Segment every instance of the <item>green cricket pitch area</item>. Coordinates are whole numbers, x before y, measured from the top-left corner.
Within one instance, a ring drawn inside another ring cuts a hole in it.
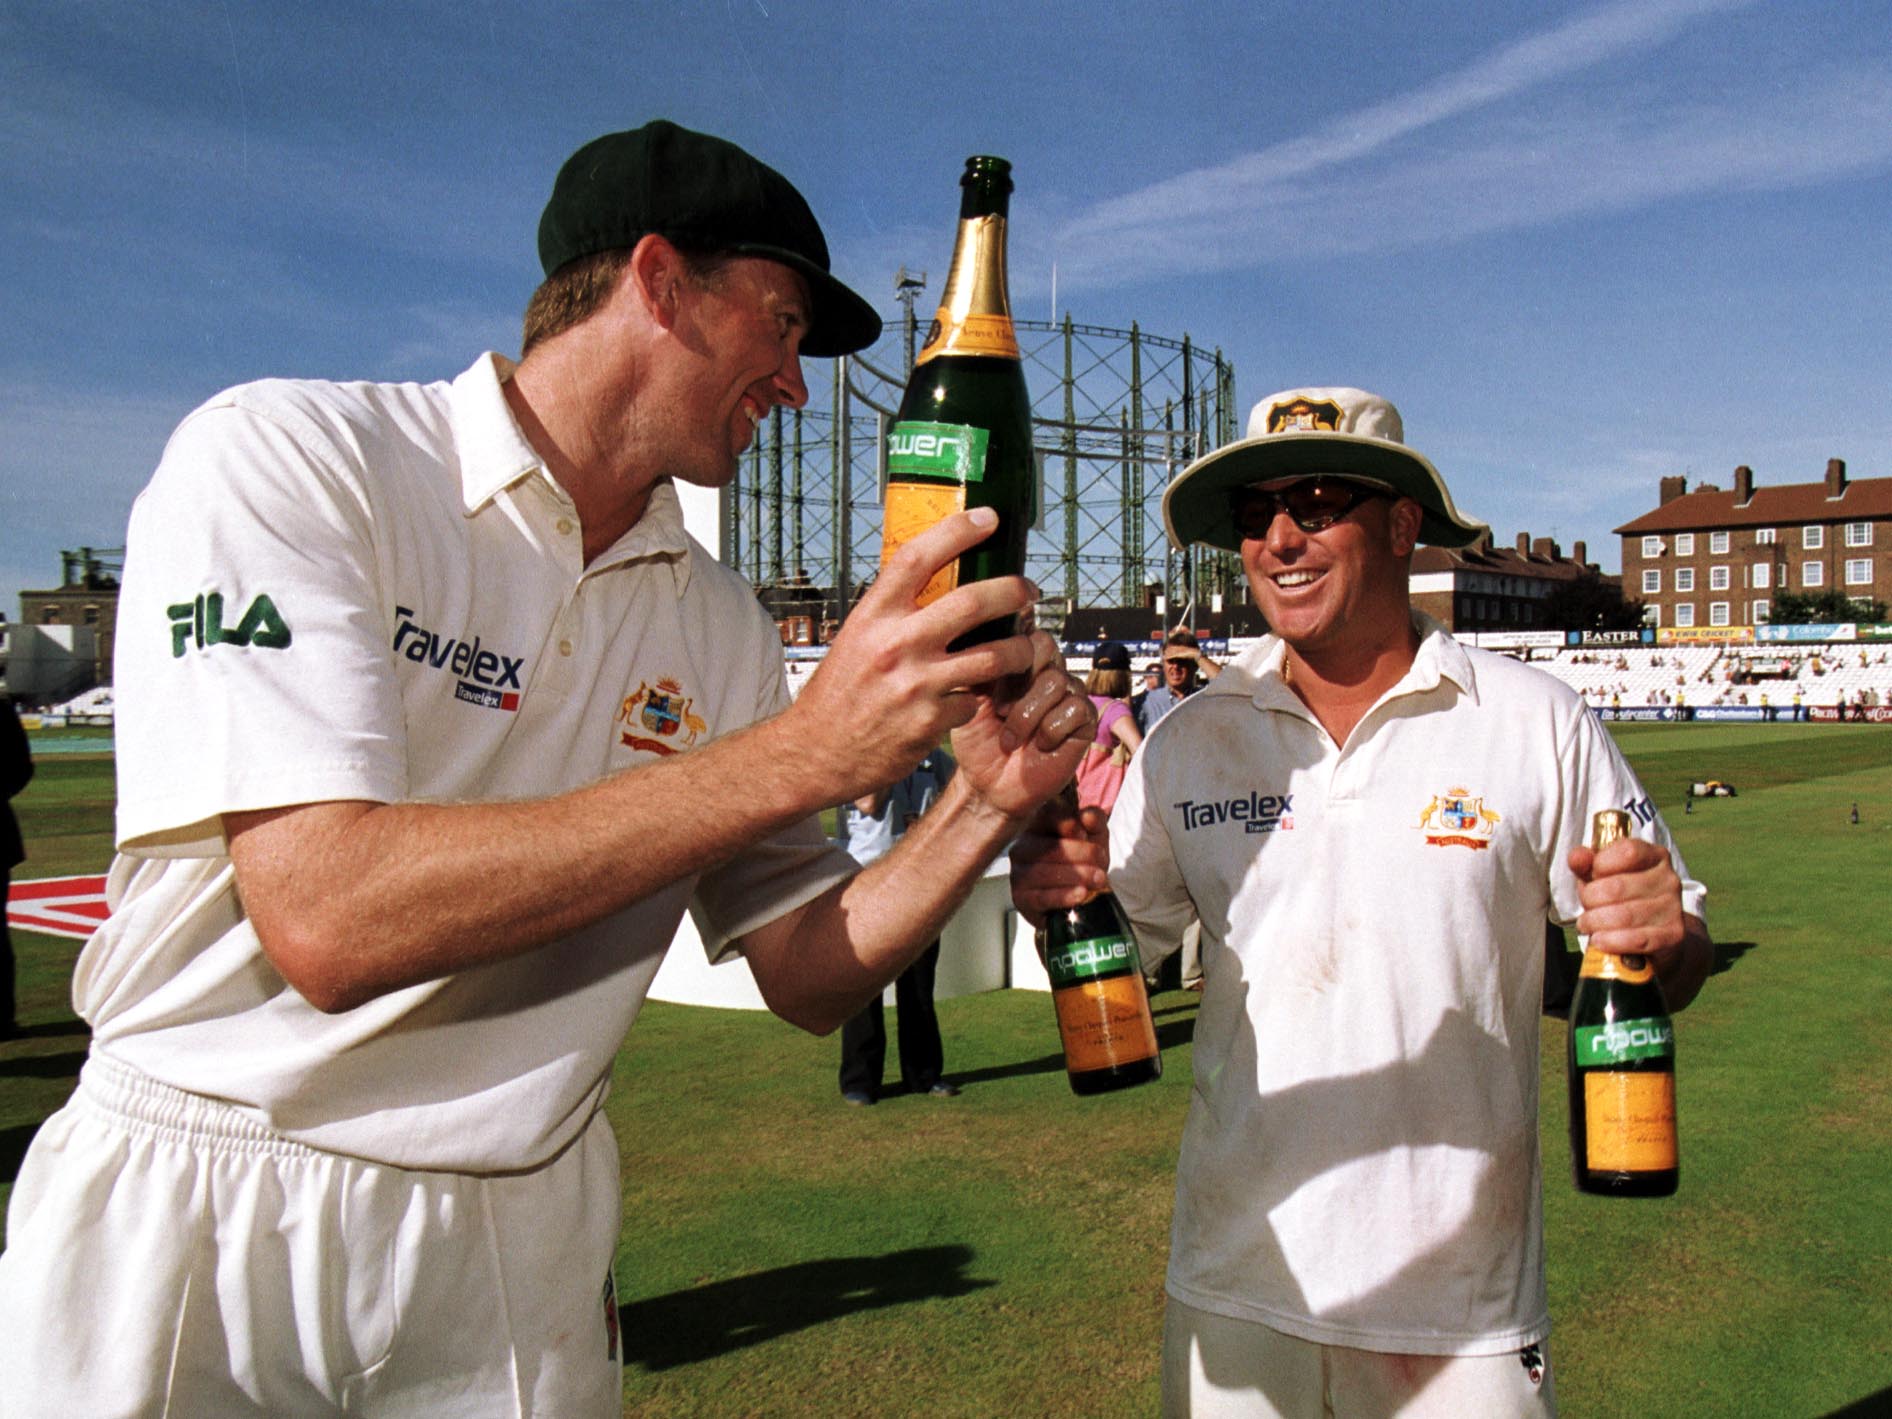
[[[1154,999],[1166,1068],[1158,1084],[1086,1100],[1068,1092],[1048,997],[1006,991],[940,1002],[948,1071],[966,1090],[951,1100],[893,1095],[871,1110],[843,1107],[834,1084],[838,1046],[754,1013],[650,1003],[617,1063],[609,1110],[621,1144],[625,1219],[617,1271],[626,1354],[625,1412],[646,1415],[1153,1416],[1174,1161],[1189,1090],[1196,995],[1167,990]],[[1561,1021],[1544,1022],[1542,1116],[1554,1376],[1565,1419],[1802,1419],[1892,1413],[1892,763],[1892,730],[1872,725],[1613,726],[1709,893],[1717,973],[1677,1025],[1683,1183],[1674,1199],[1625,1202],[1577,1195],[1568,1176]],[[76,941],[16,931],[24,1037],[0,1046],[0,1199],[35,1128],[70,1093],[87,1041],[67,994]],[[18,807],[31,854],[21,879],[102,872],[109,863],[112,772],[109,754],[46,753]],[[1740,796],[1684,804],[1685,785],[1711,777],[1735,784]]]

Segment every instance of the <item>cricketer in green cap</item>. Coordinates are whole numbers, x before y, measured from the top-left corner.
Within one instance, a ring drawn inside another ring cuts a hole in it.
[[[542,266],[548,278],[574,260],[606,250],[632,248],[643,235],[659,234],[689,252],[763,257],[790,266],[808,282],[813,309],[801,352],[818,358],[848,354],[870,345],[880,334],[882,321],[866,301],[832,275],[825,237],[804,198],[786,178],[733,143],[658,118],[636,129],[603,135],[581,146],[562,166],[540,222],[538,244]]]
[[[216,395],[181,424],[130,517],[122,596],[139,634],[117,665],[121,825],[137,882],[87,947],[107,988],[81,993],[96,1050],[67,1117],[40,1130],[16,1189],[0,1266],[0,1414],[525,1414],[617,1419],[626,1397],[612,1270],[622,1228],[618,1149],[602,1107],[614,1062],[664,959],[741,960],[736,990],[816,1034],[840,1029],[920,959],[1026,821],[1072,778],[1094,735],[1096,713],[1043,630],[951,649],[975,625],[1019,622],[1039,593],[1025,576],[986,577],[918,606],[920,591],[998,525],[990,508],[956,511],[908,541],[855,601],[814,676],[790,696],[780,629],[746,580],[692,533],[686,497],[707,527],[764,421],[808,403],[802,356],[857,349],[879,330],[871,310],[831,276],[820,229],[790,184],[730,144],[660,123],[588,144],[559,177],[542,226],[545,277],[528,304],[518,360],[489,349],[451,381],[262,379]],[[819,815],[897,782],[951,734],[958,771],[892,851],[865,869],[826,840]]]

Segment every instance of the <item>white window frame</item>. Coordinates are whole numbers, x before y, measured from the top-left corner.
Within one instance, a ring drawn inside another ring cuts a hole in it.
[[[1693,533],[1678,533],[1675,538],[1675,551],[1677,556],[1694,556],[1694,547],[1695,537]]]
[[[1802,542],[1803,550],[1819,550],[1824,548],[1824,526],[1817,524],[1809,524],[1802,527]]]
[[[1658,594],[1662,591],[1662,573],[1660,569],[1652,568],[1645,568],[1642,573],[1642,585],[1641,590],[1643,595]]]
[[[1869,547],[1873,545],[1873,524],[1869,522],[1857,522],[1845,524],[1845,546],[1849,548],[1862,547]]]
[[[1675,628],[1689,628],[1694,626],[1694,608],[1692,602],[1681,602],[1674,606],[1674,619],[1673,624]]]
[[[1759,599],[1751,603],[1750,612],[1754,624],[1765,624],[1770,621],[1771,613],[1771,599]]]
[[[1758,529],[1755,535],[1755,541],[1757,545],[1770,545],[1777,542],[1777,529],[1771,527]]]
[[[1856,558],[1845,561],[1845,584],[1849,586],[1871,585],[1873,581],[1872,558]]]
[[[1730,549],[1730,532],[1724,531],[1714,531],[1709,534],[1709,550],[1711,555],[1726,555]]]
[[[1711,566],[1710,572],[1709,590],[1714,591],[1724,591],[1730,589],[1730,569],[1726,564]]]
[[[1647,535],[1642,538],[1642,555],[1647,558],[1661,555],[1663,550],[1662,539],[1656,535]]]
[[[1694,589],[1694,569],[1687,567],[1677,567],[1674,572],[1674,590],[1678,593],[1691,593]]]
[[[1725,601],[1711,602],[1709,622],[1710,626],[1723,627],[1730,625],[1730,604]]]
[[[1752,565],[1751,570],[1751,584],[1754,589],[1771,589],[1772,579],[1772,564],[1768,562],[1759,562]]]
[[[1801,564],[1801,576],[1800,583],[1803,588],[1819,588],[1824,586],[1824,568],[1823,563],[1816,561],[1808,561]]]

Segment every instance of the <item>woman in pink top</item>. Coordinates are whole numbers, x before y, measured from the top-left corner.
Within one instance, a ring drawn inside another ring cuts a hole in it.
[[[1130,756],[1140,745],[1142,736],[1127,702],[1130,691],[1130,663],[1126,647],[1112,640],[1099,645],[1085,689],[1098,712],[1098,726],[1095,737],[1076,776],[1079,807],[1095,806],[1108,811],[1114,803]]]

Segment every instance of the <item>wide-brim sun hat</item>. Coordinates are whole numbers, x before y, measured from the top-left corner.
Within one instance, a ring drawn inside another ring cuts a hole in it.
[[[1399,411],[1385,398],[1354,388],[1322,387],[1287,390],[1260,401],[1251,413],[1246,436],[1192,462],[1166,488],[1162,501],[1163,522],[1174,544],[1184,549],[1197,542],[1238,553],[1243,545],[1228,503],[1231,490],[1288,478],[1327,475],[1373,484],[1417,502],[1423,511],[1419,541],[1448,548],[1466,547],[1490,532],[1486,525],[1459,513],[1444,480],[1432,463],[1405,443]]]
[[[606,250],[632,247],[645,235],[658,234],[688,250],[765,258],[791,267],[807,281],[811,300],[810,323],[799,350],[810,357],[833,357],[863,349],[879,338],[883,323],[871,305],[831,274],[826,238],[805,199],[786,178],[733,143],[659,119],[632,130],[603,135],[581,146],[562,166],[540,221],[537,247],[547,277],[571,261]]]

